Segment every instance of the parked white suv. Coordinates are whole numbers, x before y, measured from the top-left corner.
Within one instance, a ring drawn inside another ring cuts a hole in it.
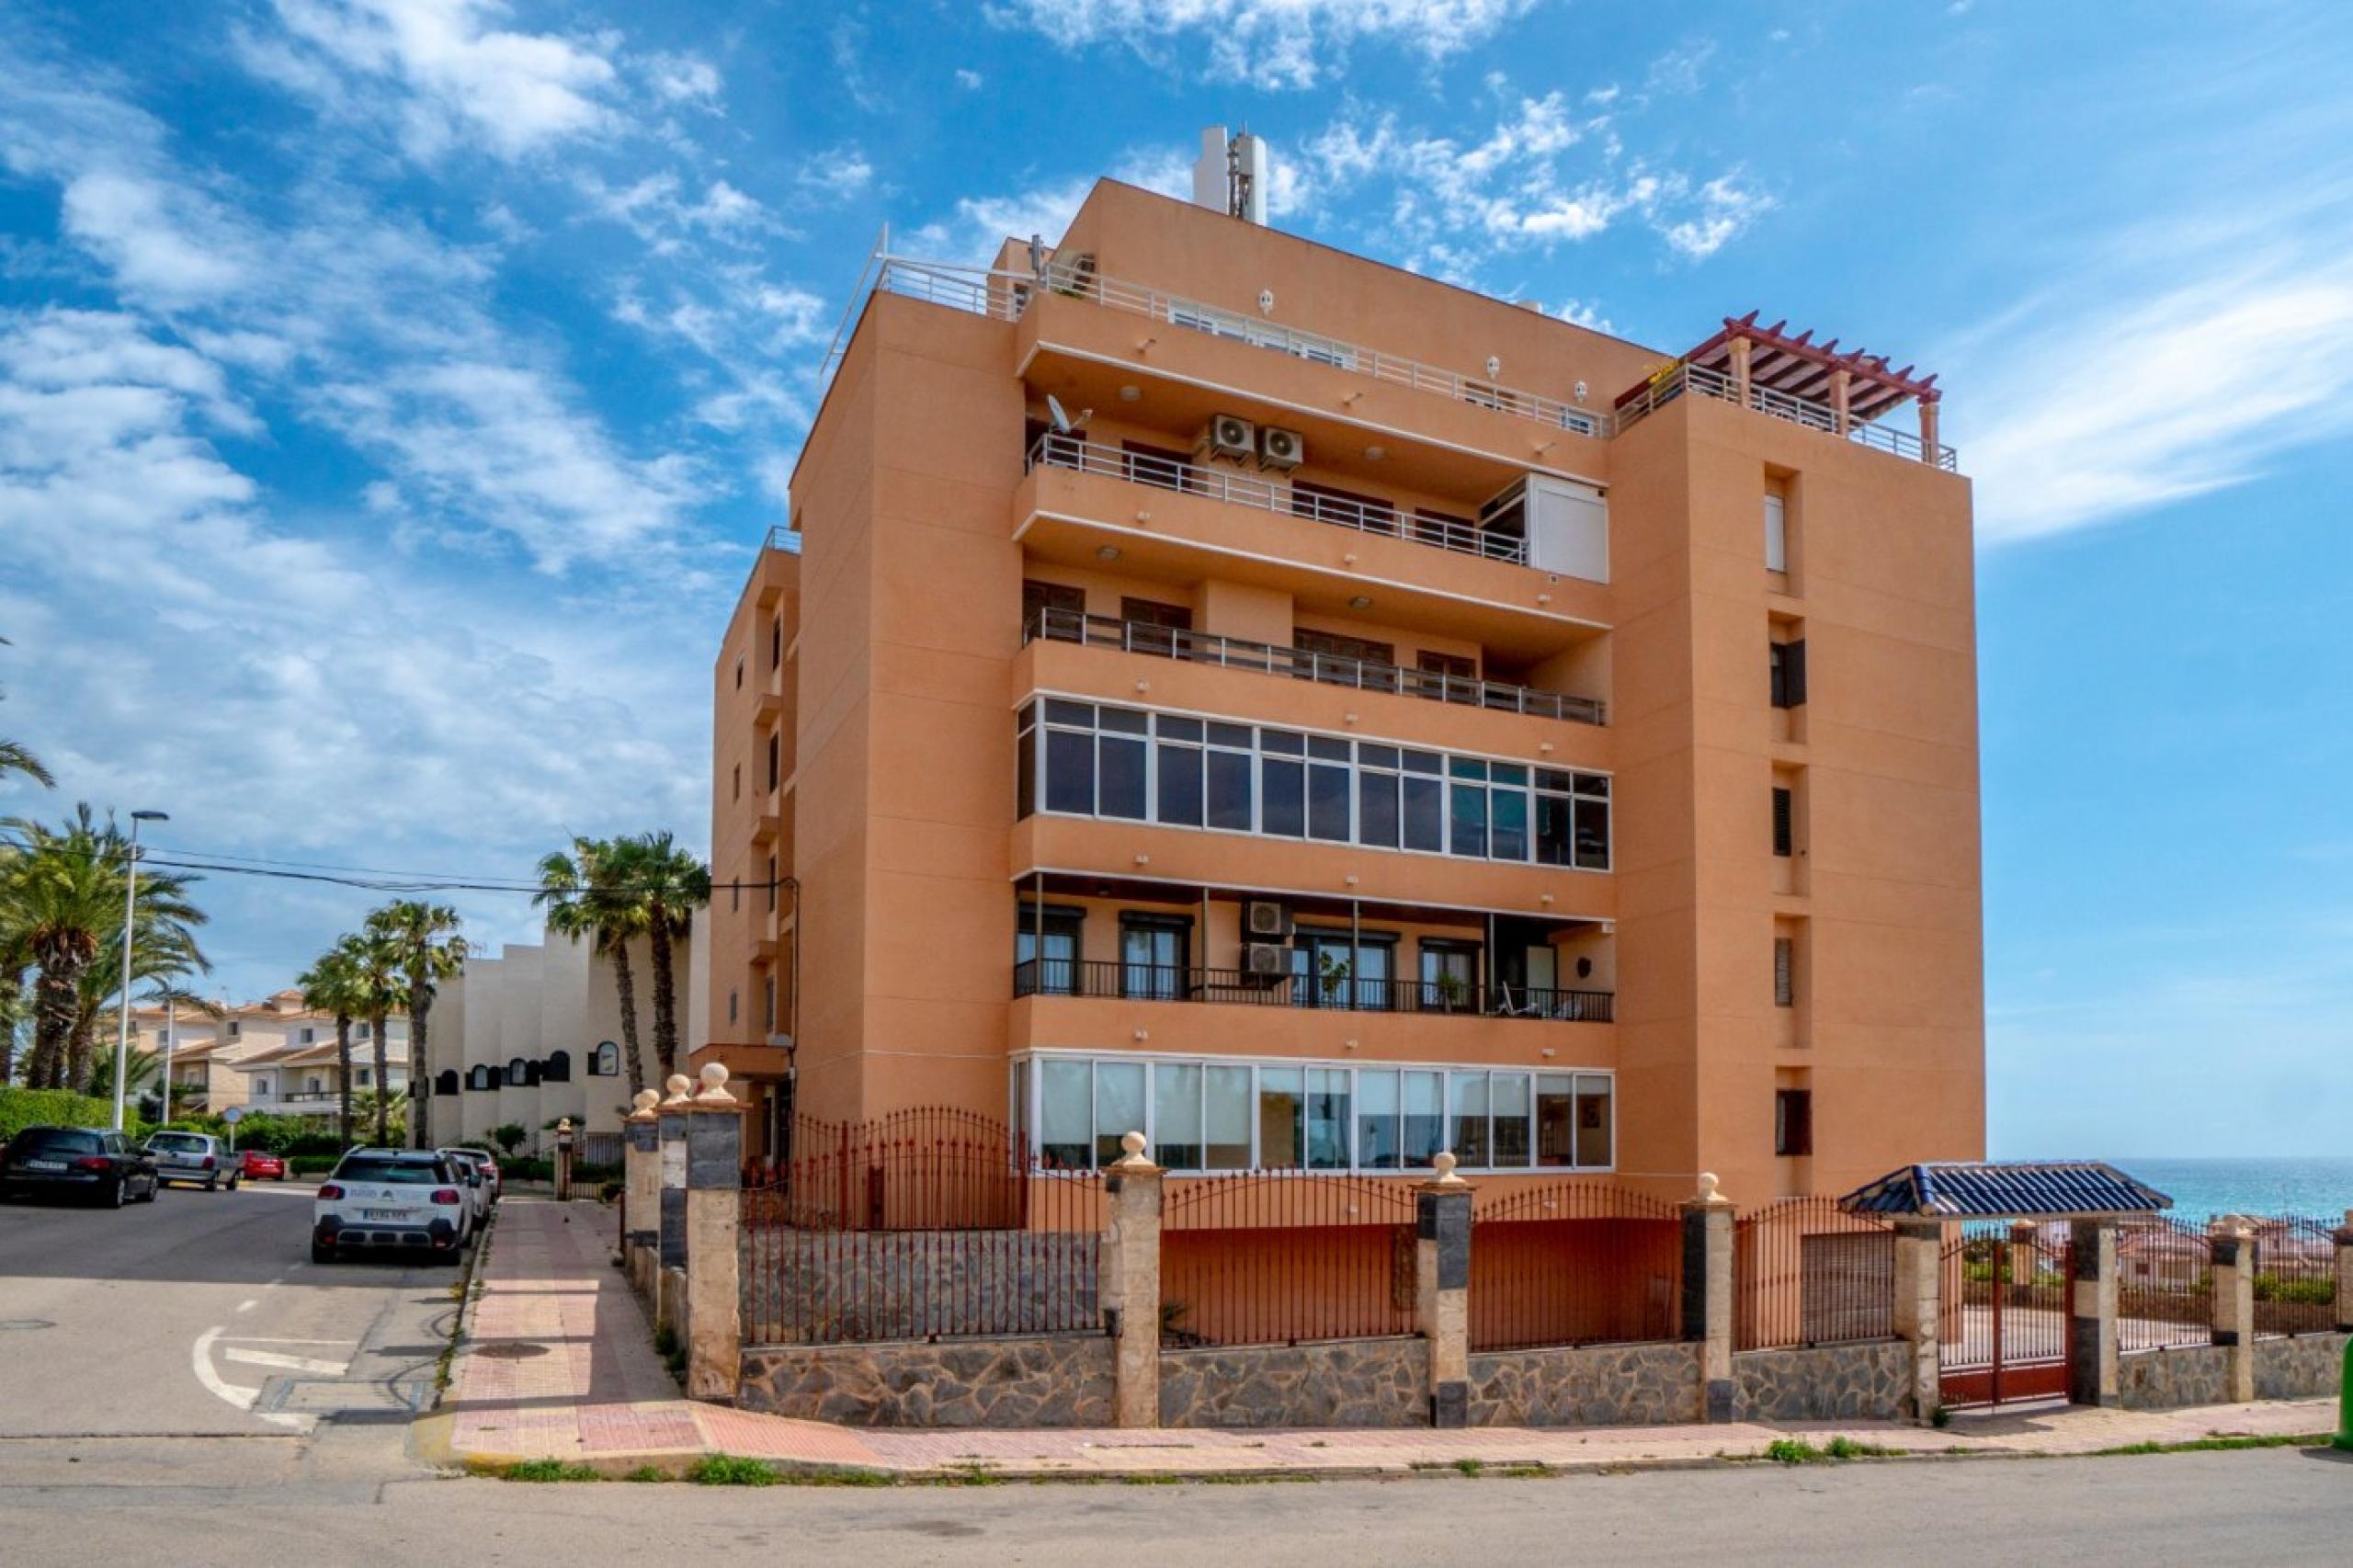
[[[424,1247],[446,1261],[456,1262],[472,1228],[466,1179],[438,1152],[359,1147],[347,1153],[315,1196],[312,1252],[313,1262],[328,1263],[347,1250]]]
[[[435,1151],[449,1161],[456,1174],[462,1178],[466,1188],[471,1228],[478,1231],[486,1220],[493,1199],[490,1177],[484,1174],[480,1157],[470,1150],[460,1148],[444,1148]]]

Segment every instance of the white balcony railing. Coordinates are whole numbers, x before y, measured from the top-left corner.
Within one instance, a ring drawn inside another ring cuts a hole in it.
[[[859,306],[870,290],[890,292],[1002,320],[1017,320],[1039,290],[1047,290],[1168,324],[1483,407],[1592,437],[1607,438],[1614,426],[1608,413],[1456,372],[1336,338],[1307,333],[1101,275],[1068,263],[1049,261],[1040,276],[895,256],[879,252],[870,257],[824,364],[828,377],[845,349]]]
[[[1737,385],[1729,374],[1701,366],[1678,364],[1653,378],[1637,395],[1621,402],[1617,413],[1618,428],[1624,429],[1688,392],[1728,402],[1740,403]],[[1837,415],[1828,404],[1752,385],[1746,405],[1756,411],[1827,434],[1839,435]],[[1924,446],[1915,433],[1878,423],[1849,420],[1843,438],[1915,460],[1923,460]],[[1952,447],[1938,444],[1935,466],[1949,472],[1957,471],[1957,454]]]
[[[1029,466],[1066,469],[1275,512],[1496,561],[1526,563],[1526,540],[1479,528],[1456,519],[1404,513],[1387,504],[1358,502],[1271,482],[1245,473],[1130,451],[1051,432],[1038,438],[1029,453]]]

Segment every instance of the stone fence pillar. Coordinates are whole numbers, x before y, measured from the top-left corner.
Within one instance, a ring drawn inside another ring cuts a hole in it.
[[[2340,1332],[2353,1333],[2353,1210],[2347,1210],[2345,1216],[2346,1224],[2332,1233],[2335,1245],[2335,1326]]]
[[[1161,1231],[1164,1194],[1163,1170],[1144,1155],[1145,1139],[1139,1131],[1122,1134],[1123,1157],[1111,1165],[1105,1179],[1110,1208],[1110,1233],[1098,1258],[1098,1298],[1115,1343],[1115,1424],[1121,1428],[1154,1428],[1159,1425],[1159,1381],[1161,1338]]]
[[[553,1198],[558,1202],[570,1202],[574,1196],[574,1131],[569,1118],[561,1118],[555,1130],[556,1143],[553,1168]]]
[[[628,1278],[636,1290],[652,1294],[654,1277],[650,1263],[658,1245],[660,1177],[655,1109],[661,1096],[648,1088],[634,1095],[631,1112],[625,1119],[624,1188],[621,1214],[623,1256]]]
[[[2069,1399],[2073,1403],[2111,1407],[2120,1403],[2118,1322],[2117,1227],[2112,1219],[2074,1219],[2070,1223],[2074,1265],[2068,1289]]]
[[[1472,1189],[1455,1171],[1457,1158],[1443,1151],[1432,1160],[1437,1177],[1416,1188],[1415,1272],[1416,1327],[1427,1343],[1430,1421],[1434,1427],[1461,1427],[1468,1425],[1468,1319]]]
[[[667,1094],[656,1109],[656,1131],[658,1182],[654,1266],[654,1317],[657,1332],[665,1329],[683,1337],[686,1269],[688,1254],[687,1218],[688,1123],[691,1083],[684,1074],[673,1074],[666,1082]]]
[[[1733,1322],[1733,1204],[1718,1191],[1718,1177],[1703,1172],[1697,1196],[1682,1204],[1683,1263],[1682,1339],[1700,1346],[1699,1419],[1710,1423],[1732,1420],[1735,1390],[1732,1363]]]
[[[743,1106],[727,1089],[728,1070],[716,1062],[700,1070],[701,1087],[687,1108],[686,1235],[688,1397],[719,1403],[733,1403],[737,1394],[741,1370],[741,1304],[739,1245]]]
[[[2225,1393],[2232,1403],[2247,1403],[2255,1399],[2255,1358],[2254,1277],[2256,1269],[2256,1241],[2254,1230],[2237,1216],[2225,1216],[2211,1222],[2209,1230],[2212,1312],[2211,1343],[2229,1351]]]
[[[1894,1294],[1893,1320],[1895,1334],[1909,1346],[1907,1412],[1915,1420],[1929,1420],[1941,1403],[1941,1266],[1944,1244],[1943,1223],[1936,1221],[1899,1220],[1894,1224]]]

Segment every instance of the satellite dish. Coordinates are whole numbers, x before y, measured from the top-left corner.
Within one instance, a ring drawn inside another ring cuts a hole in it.
[[[1051,419],[1057,432],[1065,435],[1072,433],[1074,427],[1071,420],[1058,399],[1050,394],[1045,398]]]

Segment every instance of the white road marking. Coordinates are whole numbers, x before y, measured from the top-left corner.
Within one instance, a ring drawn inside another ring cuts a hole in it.
[[[262,1336],[241,1335],[227,1335],[223,1336],[241,1344],[332,1345],[339,1346],[358,1344],[358,1340],[348,1338],[324,1339]]]
[[[261,1391],[226,1382],[212,1367],[210,1352],[215,1342],[226,1332],[226,1325],[216,1325],[197,1337],[192,1347],[192,1365],[195,1375],[207,1391],[238,1409],[250,1412]],[[317,1417],[306,1415],[268,1412],[256,1414],[260,1420],[304,1434],[316,1430]],[[306,1341],[302,1343],[357,1343],[349,1341]]]
[[[233,1347],[222,1351],[222,1358],[227,1361],[320,1375],[339,1376],[348,1369],[348,1361],[328,1360],[267,1351]]]
[[[237,1304],[234,1311],[240,1313],[247,1312],[258,1305],[258,1298],[250,1298]]]
[[[210,1329],[199,1336],[194,1343],[192,1358],[195,1374],[201,1384],[217,1397],[242,1410],[250,1410],[260,1391],[227,1383],[211,1366],[210,1352],[213,1343],[223,1332],[224,1325]]]

